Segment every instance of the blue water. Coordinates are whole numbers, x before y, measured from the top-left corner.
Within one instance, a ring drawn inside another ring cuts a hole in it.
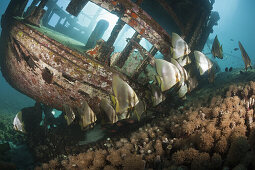
[[[15,114],[23,108],[25,107],[32,106],[34,103],[34,101],[30,98],[20,93],[9,85],[3,77],[0,71],[0,113],[8,113]],[[5,11],[10,1],[11,0],[1,0],[0,3],[0,18]],[[0,30],[1,32],[1,28],[0,26]]]
[[[254,22],[255,14],[254,8],[255,6],[255,0],[248,0],[244,1],[240,0],[216,0],[216,1],[213,7],[213,11],[219,11],[220,19],[217,26],[214,26],[214,32],[210,35],[209,39],[214,39],[215,35],[218,35],[218,38],[221,44],[223,44],[224,60],[216,59],[216,60],[223,71],[225,67],[234,67],[232,68],[240,67],[244,68],[244,63],[241,54],[240,50],[236,51],[232,50],[235,48],[238,48],[238,40],[242,43],[251,60],[253,66],[255,63],[255,50],[254,46],[255,36],[255,20]],[[208,52],[208,47],[205,45],[204,53]],[[232,38],[235,41],[231,41]]]

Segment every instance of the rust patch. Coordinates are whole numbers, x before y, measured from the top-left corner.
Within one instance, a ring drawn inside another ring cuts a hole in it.
[[[143,35],[145,31],[145,29],[143,27],[140,32],[141,35]]]
[[[119,2],[115,1],[110,2],[115,6],[118,4],[118,3]]]

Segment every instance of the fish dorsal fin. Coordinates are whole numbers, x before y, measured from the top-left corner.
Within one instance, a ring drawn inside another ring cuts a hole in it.
[[[172,48],[173,54],[173,58],[176,59],[177,59],[184,56],[184,55],[188,55],[190,52],[190,50],[187,44],[178,34],[174,33],[172,33],[172,42],[173,50]]]

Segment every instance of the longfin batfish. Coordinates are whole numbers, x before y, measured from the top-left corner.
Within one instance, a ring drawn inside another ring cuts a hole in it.
[[[118,121],[118,117],[114,109],[106,99],[102,99],[100,103],[100,107],[104,112],[106,115],[108,119],[111,123],[114,123]]]
[[[181,98],[185,98],[185,96],[188,91],[188,86],[184,81],[181,85],[180,89],[178,91],[178,96]]]
[[[183,67],[191,63],[191,60],[189,56],[184,56],[186,57],[181,57],[178,59],[177,60],[179,64]]]
[[[151,91],[152,95],[151,95],[153,106],[155,106],[159,104],[160,103],[165,100],[165,97],[162,93],[160,87],[159,87],[155,85],[151,85]]]
[[[155,59],[156,65],[156,69],[158,76],[156,76],[158,82],[160,86],[162,92],[163,92],[169,89],[174,86],[174,85],[180,81],[181,77],[180,73],[177,67],[173,64],[167,61],[160,59]]]
[[[97,119],[95,114],[86,101],[84,101],[81,106],[76,108],[77,109],[77,113],[79,116],[79,124],[82,130],[83,129],[84,129],[95,122]]]
[[[242,56],[243,60],[244,60],[245,66],[246,72],[249,66],[250,68],[251,66],[251,62],[250,58],[242,45],[240,41],[238,42],[239,46]]]
[[[64,116],[67,122],[67,125],[70,125],[73,121],[75,118],[75,114],[72,108],[67,105],[64,105],[63,108],[63,110],[65,114]]]
[[[188,87],[187,82],[189,81],[187,81],[189,76],[188,75],[188,74],[184,67],[181,66],[175,59],[171,58],[171,62],[179,69],[181,76],[180,82],[178,83],[180,83],[180,87],[177,93],[178,93],[178,94],[180,98],[184,98],[186,94],[188,91]]]
[[[22,119],[22,111],[21,111],[17,113],[13,121],[13,126],[14,130],[19,131],[25,133],[24,123]]]
[[[219,59],[223,59],[223,53],[222,44],[221,46],[217,37],[217,34],[214,39],[212,47],[211,52],[213,56],[219,58]]]
[[[200,75],[202,75],[207,71],[212,68],[212,64],[213,65],[210,59],[202,53],[199,51],[194,51],[194,53],[196,61],[197,66],[200,72]]]
[[[139,100],[134,90],[124,81],[116,74],[114,74],[113,77],[112,83],[112,87],[115,99],[116,107],[115,111],[116,111],[118,115],[118,113],[122,113],[126,111],[130,108],[132,108],[136,105],[138,104]]]
[[[177,59],[186,55],[187,55],[191,52],[187,44],[178,34],[174,33],[172,33],[172,48],[173,58],[176,59]]]

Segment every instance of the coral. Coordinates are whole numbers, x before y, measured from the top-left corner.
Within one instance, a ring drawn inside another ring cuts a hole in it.
[[[217,118],[219,116],[221,109],[221,108],[217,106],[218,107],[215,107],[212,111],[212,116],[213,118]]]
[[[215,129],[213,136],[214,140],[217,141],[221,138],[221,130],[217,129]]]
[[[214,122],[211,122],[207,124],[206,129],[206,133],[207,131],[210,135],[214,135],[215,131],[216,131],[215,124]]]
[[[228,148],[228,143],[226,137],[222,136],[220,140],[216,142],[214,150],[216,151],[214,152],[221,153],[226,153],[226,152]]]
[[[164,154],[164,150],[163,149],[161,140],[156,140],[155,146],[154,147],[156,151],[156,154],[162,156]]]
[[[49,164],[45,163],[42,164],[42,169],[45,170],[49,169],[49,167],[50,169]]]
[[[196,141],[197,147],[198,145],[199,150],[204,151],[210,151],[213,146],[214,140],[212,136],[213,135],[211,135],[207,133],[202,133],[198,135],[198,140]]]
[[[118,169],[110,165],[106,165],[103,170],[116,170]]]
[[[243,137],[238,137],[240,138],[235,139],[231,144],[227,157],[227,163],[232,166],[238,165],[243,157],[245,157],[246,153],[249,149],[249,144],[247,139]]]
[[[239,164],[232,169],[234,170],[247,170],[247,169],[244,165],[240,164]]]
[[[191,135],[194,131],[196,128],[197,124],[195,122],[191,121],[183,123],[181,130],[182,130],[182,134],[185,135]]]
[[[172,160],[174,164],[179,165],[185,164],[189,164],[199,155],[199,151],[193,148],[189,148],[185,150],[181,150],[176,152],[172,155]]]
[[[57,159],[54,159],[49,161],[49,165],[50,169],[56,169],[59,165],[59,163]]]
[[[190,121],[195,121],[198,117],[198,112],[196,111],[192,111],[194,112],[188,113],[187,119]]]
[[[228,97],[224,99],[224,103],[225,103],[229,112],[232,112],[233,110],[234,105],[233,104],[233,98],[232,97]]]
[[[105,160],[105,151],[104,151],[100,149],[96,151],[95,151],[93,163],[93,166],[96,168],[100,168],[104,167],[106,163]]]
[[[218,170],[216,169],[221,169],[222,161],[221,155],[217,153],[214,153],[212,157],[211,158],[211,169]]]
[[[239,125],[235,127],[232,132],[230,136],[230,140],[231,142],[240,137],[242,137],[246,138],[246,127],[244,126]]]
[[[141,170],[145,168],[145,162],[143,161],[141,156],[135,155],[133,154],[125,158],[125,160],[123,162],[123,170]]]
[[[189,149],[184,150],[185,156],[185,162],[184,160],[185,164],[189,164],[199,155],[199,151],[193,148],[189,148]]]
[[[205,114],[206,118],[210,118],[211,117],[212,109],[208,107],[203,107],[202,106],[201,111]]]
[[[119,150],[115,151],[116,150],[110,150],[109,152],[110,154],[105,158],[114,166],[118,166],[122,164],[122,160],[120,155],[120,151]]]
[[[174,153],[173,152],[172,159],[173,163],[177,165],[181,165],[184,164],[185,160],[185,156],[186,156],[184,151],[182,150],[180,150],[178,151]]]
[[[209,169],[210,165],[210,158],[209,154],[204,152],[205,153],[202,153],[198,154],[198,156],[194,158],[194,159],[191,164],[191,170],[205,170]]]

